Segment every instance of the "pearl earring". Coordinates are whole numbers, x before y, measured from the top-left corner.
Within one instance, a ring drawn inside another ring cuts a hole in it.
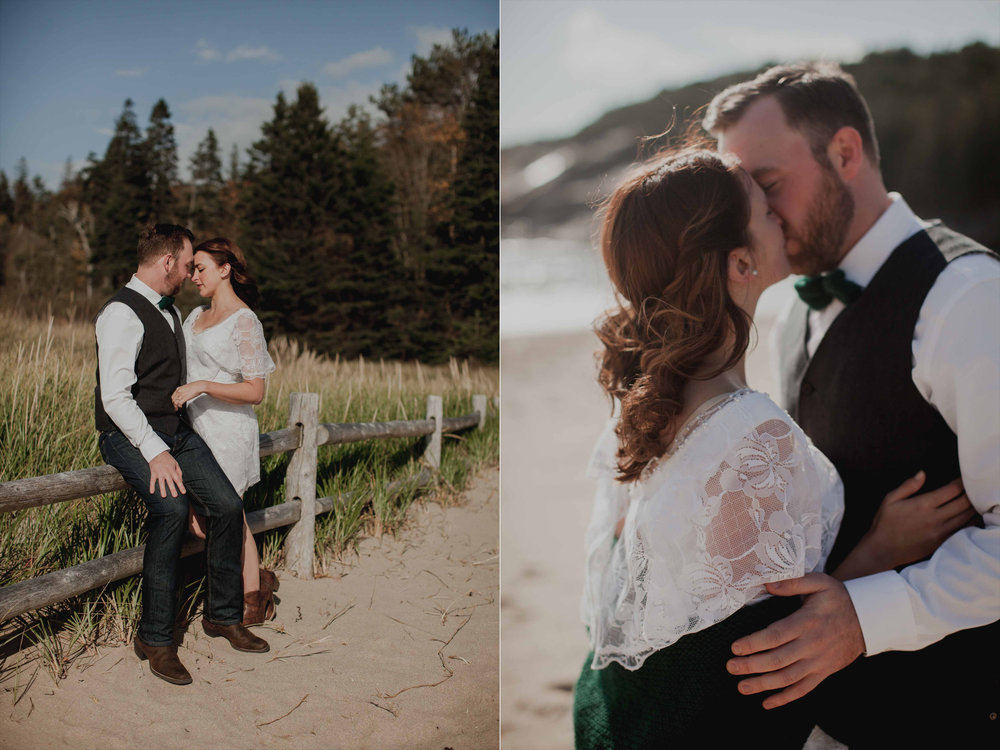
[[[756,269],[752,269],[750,273],[754,276],[758,276],[758,270]]]

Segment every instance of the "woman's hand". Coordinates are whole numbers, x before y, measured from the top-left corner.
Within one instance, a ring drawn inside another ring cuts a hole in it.
[[[870,529],[833,575],[844,580],[896,568],[928,557],[952,534],[969,523],[977,514],[964,491],[960,477],[936,490],[918,495],[914,494],[922,487],[927,477],[922,470],[887,494],[877,512]]]
[[[172,395],[172,402],[175,408],[179,409],[189,401],[206,392],[206,381],[199,380],[181,386],[176,389]]]

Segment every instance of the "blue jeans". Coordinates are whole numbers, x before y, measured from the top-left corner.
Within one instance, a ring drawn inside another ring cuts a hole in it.
[[[205,613],[206,619],[217,624],[227,625],[242,622],[243,603],[241,551],[243,539],[243,502],[216,461],[210,449],[198,435],[184,426],[174,436],[156,431],[180,467],[186,495],[161,497],[158,486],[153,494],[149,492],[150,478],[149,464],[123,434],[117,430],[99,433],[99,449],[106,462],[118,469],[128,484],[139,494],[147,508],[147,538],[143,564],[142,613],[137,636],[151,647],[172,645],[180,553],[188,518],[189,504],[207,519],[206,559],[208,568]]]

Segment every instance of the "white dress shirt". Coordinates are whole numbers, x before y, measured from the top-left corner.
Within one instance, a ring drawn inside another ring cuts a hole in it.
[[[96,322],[101,399],[107,415],[148,462],[169,448],[155,432],[133,397],[131,390],[137,379],[135,364],[144,337],[144,326],[130,306],[120,302],[111,302],[99,315]],[[162,296],[133,275],[126,287],[140,294],[157,307]],[[161,311],[172,331],[175,321],[168,308]]]
[[[913,338],[913,382],[925,400],[938,411],[957,436],[960,469],[968,497],[985,522],[985,528],[964,528],[947,539],[929,560],[904,568],[902,572],[889,571],[845,582],[861,624],[867,656],[890,650],[918,650],[958,630],[984,625],[1000,618],[1000,264],[992,257],[977,253],[950,262],[937,278],[922,305]],[[848,279],[865,287],[898,245],[926,226],[897,193],[890,193],[893,203],[842,260],[840,266]],[[835,299],[825,310],[809,312],[808,354],[812,356],[824,334],[845,305]]]

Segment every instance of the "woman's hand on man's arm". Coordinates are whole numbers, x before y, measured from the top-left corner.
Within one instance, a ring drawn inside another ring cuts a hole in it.
[[[832,574],[836,578],[843,581],[893,569],[928,557],[954,532],[967,525],[977,515],[966,494],[960,478],[930,492],[915,494],[924,484],[927,475],[921,471],[887,494],[877,512],[870,529]]]

